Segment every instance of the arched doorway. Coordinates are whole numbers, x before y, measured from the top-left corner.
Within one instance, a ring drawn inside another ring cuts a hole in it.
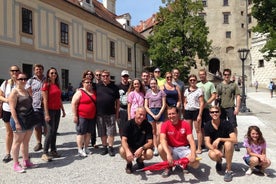
[[[217,71],[221,72],[220,71],[220,60],[216,58],[212,58],[209,62],[209,72],[213,74],[216,74]]]

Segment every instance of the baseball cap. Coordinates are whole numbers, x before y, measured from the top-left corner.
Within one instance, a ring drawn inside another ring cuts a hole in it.
[[[122,76],[128,75],[129,77],[129,72],[127,70],[123,70],[121,73],[121,77]]]
[[[157,67],[154,71],[155,72],[160,72],[160,68]]]

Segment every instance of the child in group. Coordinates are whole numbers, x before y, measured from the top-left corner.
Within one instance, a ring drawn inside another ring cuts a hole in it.
[[[255,167],[257,169],[265,175],[267,175],[264,170],[270,166],[271,165],[271,161],[266,157],[266,142],[258,126],[249,126],[247,133],[245,137],[244,144],[243,144],[247,151],[245,156],[243,158],[245,162],[249,167],[250,168],[246,171],[246,175],[251,175]]]

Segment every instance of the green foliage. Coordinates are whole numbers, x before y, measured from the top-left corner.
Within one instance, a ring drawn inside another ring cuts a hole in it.
[[[265,45],[261,50],[262,53],[265,53],[264,58],[269,61],[272,57],[276,57],[276,6],[276,1],[274,0],[253,0],[253,3],[252,14],[255,19],[257,19],[257,24],[252,31],[261,33],[266,34],[268,39],[266,44]]]
[[[161,7],[157,15],[157,20],[158,24],[153,29],[154,33],[148,40],[150,45],[149,52],[150,57],[152,60],[154,65],[161,67],[162,73],[169,71],[173,68],[179,68],[181,72],[181,78],[185,80],[190,72],[191,67],[195,66],[195,56],[207,63],[209,55],[211,51],[211,42],[206,40],[209,31],[203,18],[198,14],[203,10],[202,1],[182,0],[177,0],[173,1],[169,0],[163,0],[167,3],[167,7]]]

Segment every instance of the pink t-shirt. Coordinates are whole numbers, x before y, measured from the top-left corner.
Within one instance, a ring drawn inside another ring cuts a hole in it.
[[[134,118],[135,114],[136,108],[140,106],[144,106],[144,94],[141,92],[132,91],[127,95],[127,99],[128,103],[131,103],[130,115],[131,119]]]
[[[257,154],[261,154],[264,149],[266,149],[266,143],[261,144],[257,145],[253,143],[249,144],[248,141],[247,137],[244,141],[243,146],[246,148],[250,148],[253,153]],[[250,156],[247,152],[245,156],[246,157]]]
[[[191,128],[187,121],[181,120],[179,120],[178,124],[174,125],[172,124],[170,120],[168,120],[164,122],[161,127],[161,134],[166,134],[167,141],[169,146],[174,147],[187,146],[189,143],[186,136],[192,134]]]
[[[166,94],[164,91],[160,90],[158,90],[158,93],[153,93],[153,91],[152,90],[148,90],[146,94],[145,99],[148,99],[148,102],[149,108],[161,108],[162,106],[162,98],[167,95]]]

